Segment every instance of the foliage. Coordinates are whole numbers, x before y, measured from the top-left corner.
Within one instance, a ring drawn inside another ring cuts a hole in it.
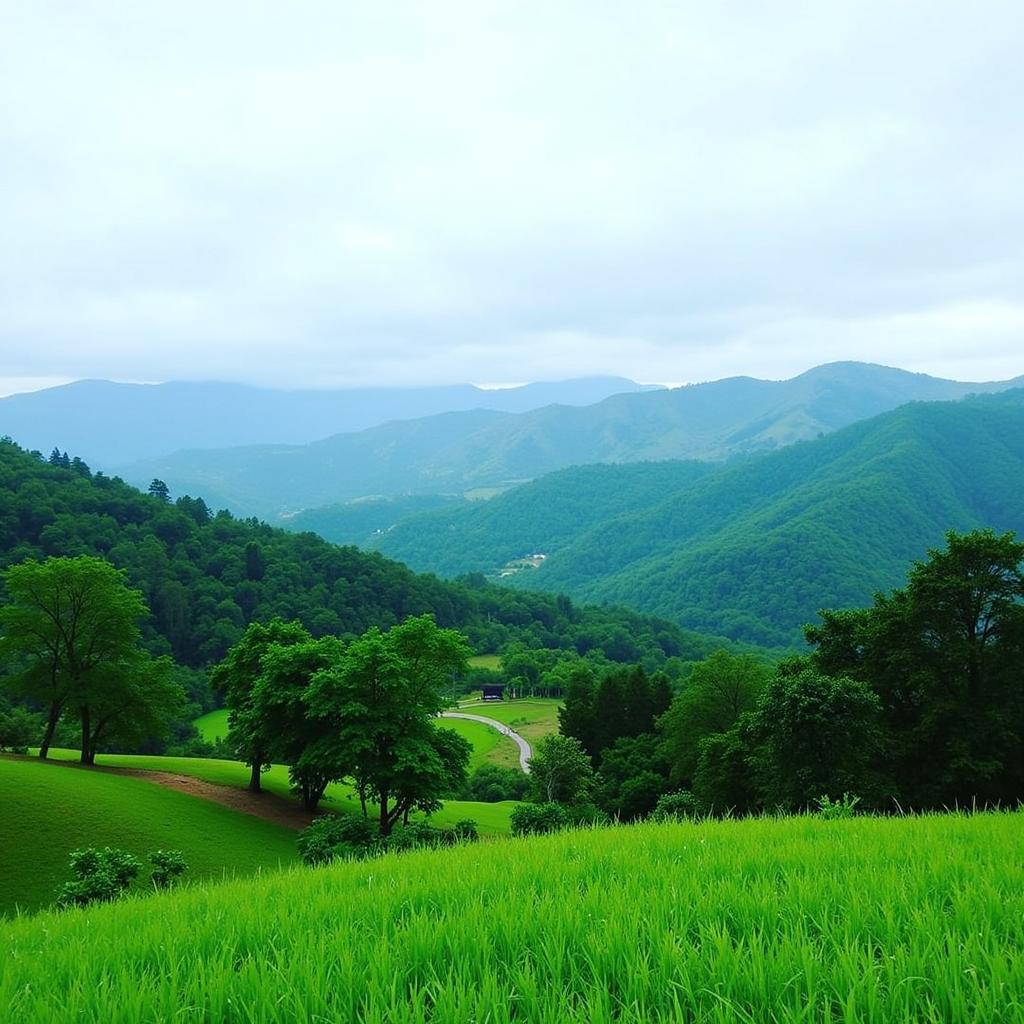
[[[859,797],[846,792],[840,798],[832,799],[826,794],[818,798],[818,816],[825,820],[845,820],[854,817],[856,813],[856,808],[860,801]]]
[[[598,784],[595,794],[595,802],[607,814],[624,821],[630,821],[647,816],[655,807],[661,796],[668,788],[668,767],[660,753],[657,737],[649,733],[634,737],[622,737],[602,752],[598,773]]]
[[[22,707],[0,705],[0,750],[23,754],[27,753],[29,747],[37,743],[43,733],[44,725],[42,718]]]
[[[537,745],[529,762],[531,790],[538,802],[574,805],[585,802],[591,796],[596,784],[596,777],[588,757],[579,741],[572,737],[549,735]]]
[[[188,866],[181,851],[160,849],[151,853],[149,858],[154,867],[151,873],[151,880],[155,888],[168,888],[184,874]]]
[[[692,792],[683,790],[663,794],[659,799],[652,814],[653,821],[691,820],[698,818],[700,814],[700,805]]]
[[[173,676],[170,659],[151,660],[140,647],[139,622],[147,611],[140,593],[127,587],[126,575],[98,557],[51,557],[42,562],[29,558],[2,573],[8,600],[0,609],[0,654],[20,668],[8,681],[9,687],[47,707],[47,720],[39,755],[45,758],[62,714],[72,708],[81,722],[81,761],[93,764],[98,746],[111,740],[132,741],[161,734],[182,709],[184,694]]]
[[[544,803],[524,803],[516,805],[511,814],[511,833],[516,836],[547,834],[567,828],[572,824],[572,818],[567,808],[559,803],[549,801]]]
[[[359,859],[391,852],[403,852],[419,848],[430,848],[478,841],[479,836],[476,822],[470,819],[460,819],[449,829],[437,829],[422,821],[415,821],[395,828],[387,835],[382,835],[377,824],[363,817],[342,817],[330,815],[319,817],[299,834],[297,841],[299,853],[305,863],[310,866],[324,865],[338,859]]]
[[[1024,545],[1011,535],[982,530],[963,535],[949,532],[945,549],[930,551],[927,561],[914,563],[905,588],[877,597],[869,609],[823,613],[821,625],[807,629],[808,640],[815,646],[814,662],[823,672],[852,675],[878,695],[885,756],[883,765],[889,793],[907,807],[936,807],[983,802],[1016,802],[1024,793],[1024,692],[1020,685],[1020,667],[1024,659]],[[837,792],[844,787],[821,787],[818,791]]]
[[[495,802],[507,800],[521,800],[525,798],[529,789],[529,777],[519,769],[503,768],[496,765],[482,764],[469,776],[461,794],[463,799],[487,802]]]
[[[125,851],[109,847],[98,849],[90,847],[73,851],[70,856],[70,869],[74,879],[64,883],[58,891],[57,904],[62,907],[81,906],[96,902],[106,902],[117,898],[124,893],[141,870],[141,865],[137,858]]]

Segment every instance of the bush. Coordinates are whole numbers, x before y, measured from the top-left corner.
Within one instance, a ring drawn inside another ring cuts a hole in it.
[[[818,798],[818,815],[825,820],[840,820],[853,818],[856,813],[856,807],[860,802],[860,798],[847,792],[842,797],[833,801],[827,794]]]
[[[125,851],[107,847],[102,850],[91,848],[75,850],[70,856],[70,867],[74,877],[71,881],[64,883],[58,891],[57,904],[62,907],[87,905],[91,903],[112,901],[122,895],[141,870],[141,865],[135,857]]]
[[[526,797],[530,784],[528,776],[520,770],[485,764],[480,766],[468,779],[460,795],[461,799],[483,802],[496,802],[508,800],[522,800]]]
[[[560,804],[553,802],[539,804],[523,803],[517,805],[511,812],[511,833],[518,836],[550,833],[567,828],[571,823],[569,811]]]
[[[447,833],[452,837],[452,841],[456,843],[475,842],[479,840],[479,835],[476,821],[472,819],[463,819],[456,822],[452,829]]]
[[[40,716],[36,715],[21,707],[14,707],[7,710],[0,710],[0,751],[8,751],[20,754],[26,754],[29,747],[35,745],[43,734],[43,722]]]
[[[150,854],[149,858],[154,867],[151,875],[151,879],[155,888],[167,888],[187,870],[187,864],[181,852],[176,850],[158,850]]]
[[[698,801],[692,792],[685,790],[668,793],[660,797],[652,814],[652,818],[657,821],[686,820],[693,819],[699,816],[700,812]]]
[[[307,865],[313,866],[328,863],[337,858],[364,857],[378,838],[377,830],[368,819],[357,816],[324,815],[315,819],[296,839],[299,855]]]

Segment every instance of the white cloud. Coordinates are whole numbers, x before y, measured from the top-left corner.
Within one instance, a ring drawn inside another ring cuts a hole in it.
[[[1019,108],[1024,72],[1017,50],[1024,14],[1017,2],[805,4],[515,4],[498,2],[269,5],[108,2],[100,13],[57,3],[21,4],[5,18],[0,89],[0,377],[231,378],[273,384],[499,381],[617,371],[645,380],[692,380],[738,373],[778,376],[833,358],[870,359],[971,378],[1024,372],[1024,338],[1016,312],[1024,303],[1024,139]]]

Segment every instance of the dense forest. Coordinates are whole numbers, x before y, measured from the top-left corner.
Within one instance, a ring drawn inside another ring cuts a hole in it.
[[[1024,475],[1024,389],[957,402],[915,403],[813,441],[715,467],[682,463],[586,467],[563,471],[468,508],[444,508],[410,517],[374,541],[380,550],[418,569],[453,575],[471,570],[494,573],[508,559],[539,551],[549,556],[538,570],[520,572],[508,581],[517,586],[562,591],[583,600],[621,602],[700,630],[774,648],[802,645],[801,629],[821,608],[862,604],[878,589],[898,584],[907,563],[941,540],[946,530],[983,526],[1024,531],[1024,508],[1020,482]]]
[[[0,443],[0,569],[32,557],[96,555],[127,571],[128,583],[141,592],[152,614],[143,624],[143,640],[152,655],[171,655],[179,664],[197,669],[218,662],[254,620],[297,619],[315,636],[355,637],[374,625],[389,627],[410,616],[431,612],[441,626],[463,629],[476,651],[499,651],[511,643],[529,648],[559,650],[656,668],[668,658],[699,659],[718,645],[712,640],[689,633],[672,624],[622,609],[581,607],[564,597],[513,592],[473,576],[454,584],[416,573],[381,555],[333,545],[310,533],[292,534],[252,519],[240,520],[224,511],[213,512],[201,498],[180,497],[172,501],[158,481],[147,495],[119,480],[91,471],[85,463],[56,451],[47,459],[6,439]]]

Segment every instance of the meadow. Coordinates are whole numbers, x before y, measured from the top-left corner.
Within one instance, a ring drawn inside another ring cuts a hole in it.
[[[188,888],[148,899],[0,924],[0,1002],[8,1020],[116,1024],[144,1021],[286,1022],[316,1020],[411,1023],[468,1021],[589,1024],[691,1021],[791,1024],[831,1021],[849,1024],[1016,1021],[1024,1011],[1024,865],[1019,854],[1023,816],[1019,813],[832,821],[792,818],[620,827],[401,855],[310,870],[286,870],[249,881]]]
[[[461,710],[495,719],[512,728],[534,746],[544,736],[559,732],[558,711],[562,704],[561,700],[542,698],[521,698],[514,700],[467,703],[459,706]]]
[[[183,758],[158,755],[99,754],[95,762],[99,766],[177,773],[221,785],[243,788],[248,786],[250,771],[247,766],[237,761],[208,758]],[[463,819],[471,818],[477,821],[479,833],[485,837],[509,833],[509,818],[514,802],[489,803],[451,800],[429,820],[437,827],[448,827]],[[321,803],[320,810],[344,813],[360,813],[359,803],[348,784],[330,784]],[[290,800],[296,799],[290,791],[287,766],[273,764],[261,777],[262,786],[267,791]],[[51,759],[73,761],[78,759],[80,752],[70,749],[50,748]]]
[[[211,743],[227,737],[228,731],[228,721],[229,711],[226,707],[208,712],[193,721],[203,739]]]
[[[216,878],[233,874],[247,874],[296,862],[295,832],[279,825],[134,778],[9,757],[0,758],[0,914],[34,910],[52,903],[57,885],[68,878],[68,854],[77,847],[110,845],[125,849],[144,860],[149,853],[160,848],[180,849],[185,853],[191,879]],[[146,875],[139,884],[148,884]]]

